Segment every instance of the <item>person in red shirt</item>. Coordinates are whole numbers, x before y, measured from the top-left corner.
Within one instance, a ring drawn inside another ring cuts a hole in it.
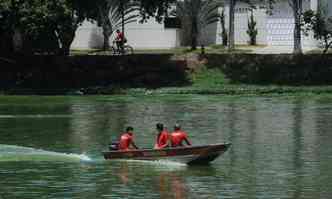
[[[138,149],[138,148],[135,143],[133,139],[133,127],[127,127],[126,132],[121,135],[119,143],[119,150],[130,150],[131,145],[132,146],[136,149]]]
[[[122,32],[118,29],[117,28],[116,33],[117,35],[115,39],[116,44],[118,49],[121,50],[119,49],[123,50],[124,43],[126,43],[126,40],[124,36],[124,33]]]
[[[169,134],[166,128],[164,128],[164,125],[160,123],[159,122],[156,126],[156,128],[158,132],[158,134],[154,148],[157,149],[161,149],[165,148],[169,146]]]
[[[170,135],[171,145],[173,147],[179,147],[184,146],[183,143],[185,141],[187,145],[191,145],[190,141],[188,140],[187,133],[181,130],[181,126],[179,124],[175,124],[174,129],[174,133],[173,131]]]

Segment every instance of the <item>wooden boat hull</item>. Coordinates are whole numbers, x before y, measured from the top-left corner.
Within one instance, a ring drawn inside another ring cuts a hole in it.
[[[107,151],[103,152],[104,158],[109,160],[116,159],[122,159],[145,160],[169,160],[184,163],[191,165],[194,164],[207,164],[214,160],[228,150],[231,145],[230,142],[226,144],[218,144],[199,146],[179,147],[175,148],[155,149],[129,150],[131,151]]]

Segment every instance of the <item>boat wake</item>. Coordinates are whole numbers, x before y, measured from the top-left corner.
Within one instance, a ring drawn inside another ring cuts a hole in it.
[[[25,115],[27,114],[17,115],[11,115],[7,114],[9,115],[0,115],[0,118],[3,119],[7,119],[24,118],[66,118],[71,117],[70,115],[56,114],[33,114]]]
[[[27,147],[18,146],[12,145],[1,145],[0,143],[0,162],[21,161],[50,161],[50,162],[54,161],[59,162],[59,161],[64,162],[88,162],[93,161],[88,156],[84,154],[63,153],[41,150],[43,149],[38,149]]]

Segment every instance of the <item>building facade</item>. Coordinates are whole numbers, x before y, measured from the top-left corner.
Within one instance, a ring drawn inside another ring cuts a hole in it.
[[[271,46],[293,46],[294,19],[292,9],[289,5],[288,0],[282,0],[275,4],[272,13],[268,13],[264,5],[257,4],[253,12],[258,32],[257,39],[257,44]],[[171,28],[167,27],[162,23],[158,23],[153,19],[149,19],[147,23],[142,24],[138,22],[127,24],[125,28],[125,33],[130,45],[137,49],[143,48],[146,49],[161,49],[179,47],[181,44],[181,30],[175,27]],[[71,47],[76,49],[99,48],[103,45],[102,29],[94,24],[86,21],[76,32],[76,37]],[[249,5],[244,3],[237,3],[235,11],[235,43],[244,45],[248,44],[249,38],[247,33],[248,25],[248,20],[251,14],[251,9]],[[203,30],[200,36],[200,44],[210,45],[211,44],[221,44],[222,40],[221,33],[222,31],[220,22],[215,22]],[[309,0],[303,0],[303,10],[317,10],[319,2],[325,4],[330,15],[332,15],[332,3],[328,3],[329,0]],[[312,36],[302,36],[302,45],[312,47],[318,44]],[[225,7],[219,9],[220,13],[223,9],[225,13],[226,29],[228,26],[228,14],[229,8],[226,3]],[[112,36],[110,40],[114,40]]]

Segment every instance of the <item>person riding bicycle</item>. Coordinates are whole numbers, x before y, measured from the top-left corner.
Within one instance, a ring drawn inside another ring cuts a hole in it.
[[[121,32],[118,28],[116,31],[117,36],[116,36],[115,40],[118,50],[121,50],[122,53],[124,50],[124,45],[127,41],[127,39],[125,37],[123,32]]]

